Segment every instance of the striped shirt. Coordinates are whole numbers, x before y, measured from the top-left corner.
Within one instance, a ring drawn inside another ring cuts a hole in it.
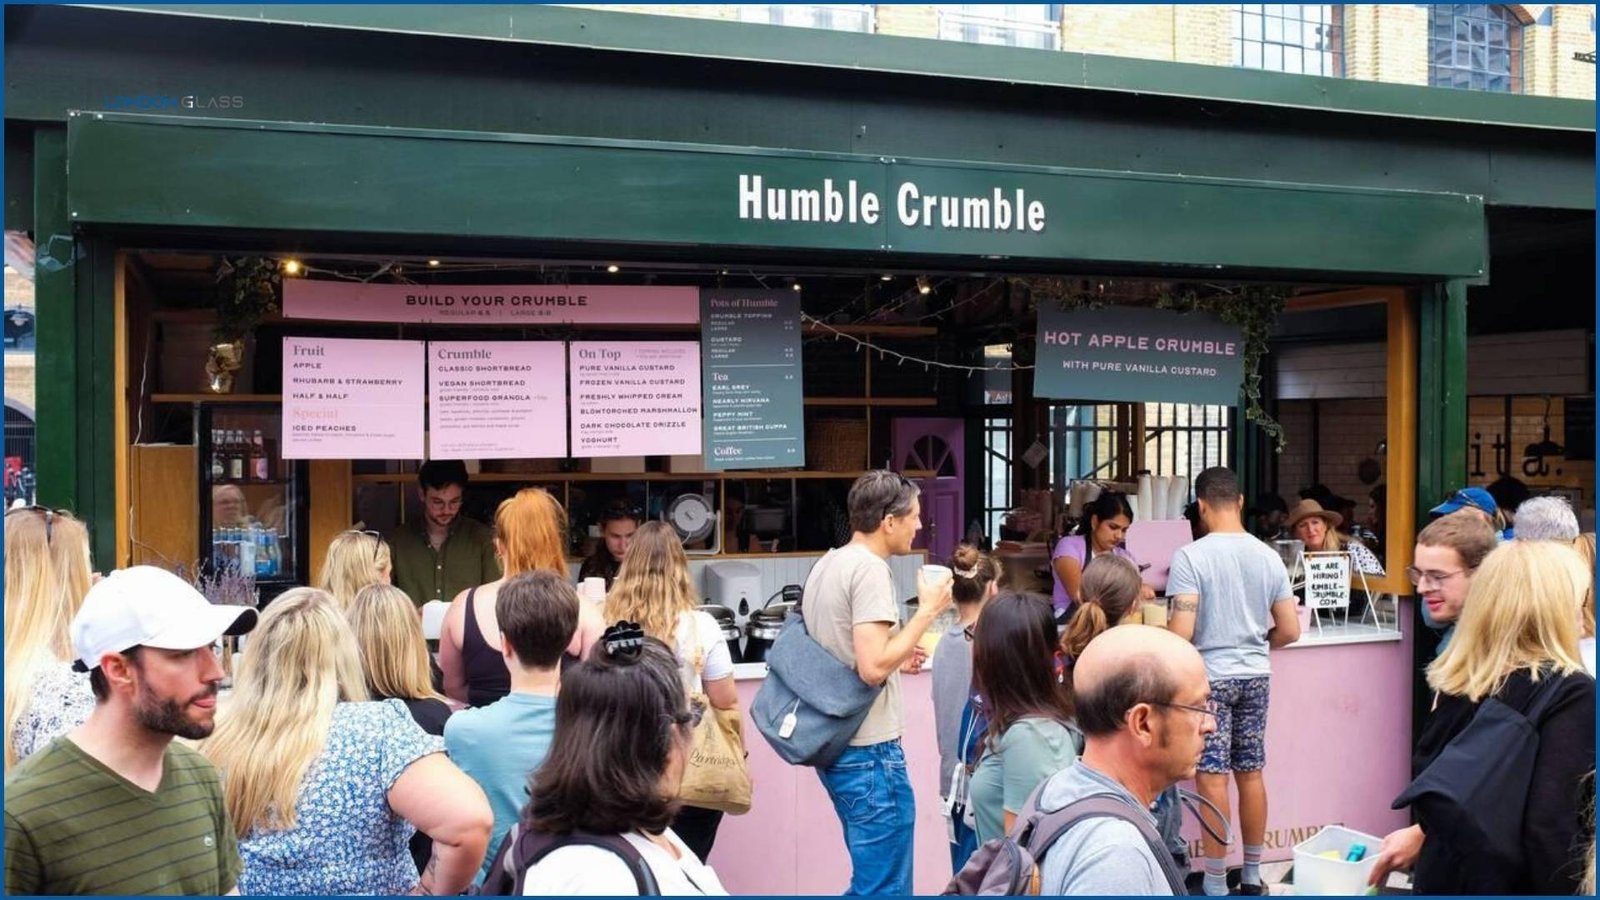
[[[152,794],[126,780],[63,736],[14,768],[5,781],[5,888],[7,894],[219,895],[234,889],[241,868],[236,839],[226,814],[219,778],[211,763],[194,750],[174,742],[166,749],[160,788]]]

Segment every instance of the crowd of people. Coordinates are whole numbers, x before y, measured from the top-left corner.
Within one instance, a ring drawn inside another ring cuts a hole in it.
[[[67,512],[30,507],[6,515],[6,886],[8,893],[406,894],[726,894],[708,863],[724,813],[683,801],[701,720],[739,707],[731,657],[717,621],[703,612],[677,532],[620,504],[601,518],[603,540],[583,572],[608,581],[602,604],[578,596],[566,557],[567,513],[549,492],[528,487],[499,504],[491,528],[460,515],[467,474],[458,464],[428,463],[418,479],[423,521],[390,534],[351,529],[330,542],[316,586],[293,588],[258,610],[213,604],[179,575],[146,565],[94,576],[86,526]],[[1122,541],[1133,517],[1125,497],[1104,493],[1054,553],[1055,596],[1005,590],[1001,561],[968,543],[946,561],[952,578],[918,577],[915,612],[903,613],[888,561],[909,552],[922,523],[918,486],[892,471],[867,472],[848,492],[850,539],[815,562],[805,580],[800,610],[808,636],[877,692],[841,754],[816,768],[851,857],[848,894],[911,894],[915,802],[905,760],[901,678],[929,664],[924,637],[940,623],[931,669],[941,783],[953,874],[990,859],[979,847],[1016,838],[1018,820],[1104,799],[1113,812],[1077,820],[1038,854],[1042,894],[1171,894],[1189,863],[1180,782],[1191,780],[1211,814],[1202,835],[1203,892],[1260,894],[1268,799],[1264,780],[1271,652],[1300,638],[1295,595],[1282,557],[1255,534],[1234,473],[1215,467],[1195,479],[1197,540],[1174,554],[1164,601],[1156,598]],[[1523,818],[1510,852],[1486,853],[1438,793],[1408,792],[1413,821],[1374,847],[1373,884],[1406,869],[1419,893],[1570,893],[1593,884],[1594,671],[1593,539],[1559,498],[1527,498],[1511,523],[1485,491],[1456,493],[1418,535],[1409,576],[1441,641],[1425,677],[1435,696],[1412,760],[1418,785],[1462,768],[1460,747],[1485,708],[1516,710],[1537,733],[1525,810],[1475,810]],[[1342,514],[1307,498],[1271,525],[1314,549],[1339,550]],[[434,661],[417,610],[434,600],[448,604]],[[1225,863],[1231,833],[1244,854],[1237,887],[1229,887]],[[245,644],[226,673],[216,647],[241,634]]]

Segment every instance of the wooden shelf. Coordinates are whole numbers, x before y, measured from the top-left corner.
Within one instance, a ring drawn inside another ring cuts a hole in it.
[[[933,407],[938,405],[937,398],[919,397],[811,397],[803,399],[804,407],[815,407],[847,408],[852,407]]]
[[[222,394],[194,393],[192,394],[152,394],[150,399],[153,404],[164,405],[186,405],[195,403],[228,404],[269,403],[282,403],[281,394]]]
[[[853,480],[865,473],[789,470],[740,470],[736,471],[697,473],[669,473],[661,472],[625,473],[560,472],[550,473],[483,473],[472,475],[470,480],[475,483],[505,483],[639,481],[661,482],[668,481],[767,479],[765,480],[813,480],[818,479]],[[416,477],[416,473],[367,473],[352,475],[354,483],[373,484],[413,483]],[[937,474],[931,471],[913,470],[900,473],[908,478],[917,479],[933,477]]]

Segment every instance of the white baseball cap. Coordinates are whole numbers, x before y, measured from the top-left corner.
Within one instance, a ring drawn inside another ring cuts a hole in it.
[[[72,646],[78,658],[73,668],[86,672],[99,666],[102,655],[141,646],[172,650],[193,650],[211,645],[222,636],[247,633],[257,622],[256,610],[247,606],[212,605],[198,590],[175,574],[154,566],[136,566],[112,572],[91,588],[71,625]]]

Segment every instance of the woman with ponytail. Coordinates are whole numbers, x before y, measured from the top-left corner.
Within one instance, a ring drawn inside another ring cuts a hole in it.
[[[1084,570],[1080,583],[1079,608],[1061,638],[1061,648],[1069,668],[1093,639],[1106,630],[1134,617],[1138,611],[1146,589],[1135,566],[1121,557],[1108,555],[1094,558]]]

